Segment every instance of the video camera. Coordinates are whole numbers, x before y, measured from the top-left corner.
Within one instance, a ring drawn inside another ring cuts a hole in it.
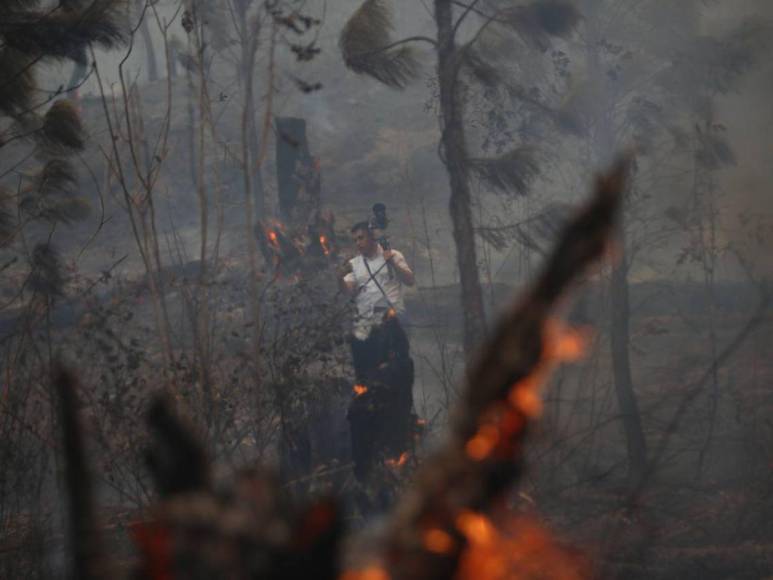
[[[389,237],[385,234],[388,227],[389,221],[386,214],[386,206],[382,203],[375,203],[372,208],[372,214],[368,221],[370,229],[376,242],[380,244],[383,250],[390,250]]]

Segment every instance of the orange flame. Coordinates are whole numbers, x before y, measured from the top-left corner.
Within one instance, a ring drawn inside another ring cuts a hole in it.
[[[320,235],[319,240],[321,246],[323,250],[324,255],[327,256],[330,254],[330,249],[328,243],[327,237],[324,235]]]
[[[548,321],[544,330],[543,347],[544,351],[543,358],[554,363],[563,362],[576,362],[584,356],[591,339],[591,333],[589,328],[571,328],[558,321]]]
[[[432,528],[425,531],[422,538],[424,547],[429,551],[438,554],[448,554],[453,550],[455,543],[453,538],[446,532],[437,528]]]
[[[355,397],[358,397],[364,394],[368,391],[367,387],[363,385],[356,384],[353,388],[353,391],[355,395]]]
[[[467,510],[463,510],[457,517],[456,522],[457,527],[468,539],[471,543],[488,544],[492,543],[497,537],[497,532],[495,528],[488,518],[478,513]]]
[[[554,542],[550,534],[535,521],[522,516],[509,521],[504,532],[500,531],[491,520],[482,514],[467,510],[460,512],[456,520],[456,528],[467,538],[467,544],[461,557],[456,577],[462,580],[509,580],[515,578],[553,578],[565,580],[578,580],[588,576],[587,563],[576,555],[569,552]]]
[[[468,456],[475,460],[480,460],[484,459],[490,455],[500,438],[500,433],[496,426],[489,424],[483,424],[480,428],[476,435],[468,441],[465,447]]]
[[[361,570],[349,571],[344,572],[339,578],[339,580],[390,580],[389,574],[382,568],[378,566],[370,566]]]
[[[511,387],[507,398],[509,405],[506,409],[497,408],[482,422],[477,431],[465,444],[465,451],[470,458],[476,461],[485,460],[495,453],[505,455],[511,452],[510,443],[523,426],[525,419],[532,419],[541,415],[543,406],[539,391],[557,364],[566,361],[576,361],[584,355],[589,339],[589,330],[568,328],[561,322],[549,320],[543,328],[543,345],[541,359],[531,373],[520,380]]]
[[[385,459],[385,465],[391,468],[396,468],[401,467],[407,462],[409,455],[408,451],[404,452],[397,458]]]
[[[273,230],[269,230],[268,235],[269,240],[274,247],[278,249],[279,245],[277,233]]]

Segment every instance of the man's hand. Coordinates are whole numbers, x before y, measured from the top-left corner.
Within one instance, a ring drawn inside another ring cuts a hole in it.
[[[352,264],[347,260],[345,263],[338,268],[338,273],[340,278],[342,278],[353,271]]]
[[[402,259],[399,266],[393,259],[395,256],[394,250],[389,250],[384,250],[383,255],[384,259],[397,275],[398,279],[404,284],[408,286],[413,286],[415,282],[414,276]]]
[[[340,266],[337,269],[339,287],[344,292],[350,294],[356,289],[356,282],[350,280],[346,280],[346,276],[353,271],[352,263],[347,260]]]

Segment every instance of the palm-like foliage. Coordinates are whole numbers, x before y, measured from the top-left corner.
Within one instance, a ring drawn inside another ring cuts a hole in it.
[[[539,167],[534,150],[530,147],[517,147],[499,156],[491,158],[473,158],[469,159],[470,168],[474,175],[486,182],[494,189],[519,195],[526,195],[529,191],[531,184],[539,174]]]
[[[419,69],[418,55],[413,47],[405,43],[411,40],[431,40],[423,37],[396,42],[392,39],[393,25],[387,0],[366,0],[350,18],[343,31],[339,42],[345,64],[355,73],[368,75],[391,87],[402,88],[418,76]],[[569,36],[581,18],[573,3],[559,0],[540,0],[524,5],[513,6],[512,2],[493,0],[479,4],[482,10],[470,10],[483,18],[483,28],[492,24],[512,32],[528,46],[544,51],[549,47],[552,38]],[[469,166],[473,174],[495,190],[522,195],[528,193],[528,188],[540,171],[532,150],[518,147],[500,157],[488,159],[469,156]],[[510,85],[501,63],[480,51],[480,42],[472,41],[457,47],[459,67],[475,83],[490,89],[503,88],[507,90]],[[460,20],[470,13],[460,9]],[[480,34],[473,37],[480,40]]]
[[[342,32],[339,43],[346,65],[356,73],[368,75],[393,88],[403,88],[416,77],[419,69],[418,61],[413,47],[403,45],[391,47],[394,43],[391,38],[392,20],[389,8],[385,0],[366,0],[348,21]]]
[[[52,62],[67,60],[85,64],[89,47],[113,48],[125,40],[126,32],[122,26],[124,5],[122,0],[67,0],[55,5],[9,0],[0,3],[0,123],[0,148],[15,152],[4,159],[17,158],[21,148],[32,148],[32,155],[26,156],[39,162],[37,166],[22,164],[10,170],[0,167],[0,175],[18,188],[16,192],[6,189],[1,201],[3,206],[0,230],[3,245],[8,245],[24,225],[15,223],[15,215],[22,215],[25,219],[68,222],[83,217],[88,204],[77,193],[77,175],[68,157],[84,148],[85,140],[84,131],[76,107],[65,99],[56,99],[58,93],[48,94],[38,89],[36,72],[39,66]],[[50,276],[39,277],[56,261],[52,248],[47,245],[38,247],[31,258],[34,277],[48,280]],[[20,212],[14,211],[13,203],[18,204]],[[18,172],[25,178],[20,182]],[[46,281],[43,286],[53,286]]]
[[[540,0],[524,6],[513,6],[507,1],[501,10],[501,22],[515,30],[523,40],[541,51],[545,51],[549,48],[554,37],[565,37],[572,33],[579,21],[580,15],[573,3],[564,1],[550,0]]]
[[[43,117],[39,140],[40,144],[48,151],[52,153],[66,154],[71,151],[80,151],[84,145],[84,137],[82,124],[75,107],[71,101],[63,99],[55,102],[48,110]]]

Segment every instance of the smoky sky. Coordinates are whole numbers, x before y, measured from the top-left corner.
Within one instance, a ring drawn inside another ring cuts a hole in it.
[[[401,92],[385,88],[372,79],[357,76],[343,66],[337,47],[338,34],[346,20],[361,2],[357,0],[314,1],[307,6],[325,20],[318,41],[323,53],[315,61],[301,66],[285,56],[280,82],[287,88],[295,77],[325,84],[321,91],[307,95],[292,95],[277,105],[277,114],[295,114],[309,118],[309,132],[322,158],[327,192],[345,202],[353,214],[367,209],[386,189],[404,187],[396,181],[416,179],[415,186],[437,210],[430,215],[431,226],[441,236],[450,234],[447,215],[442,210],[447,194],[447,178],[436,155],[437,119],[426,111],[431,91],[427,84],[433,73],[431,54],[425,55],[425,74],[418,83]],[[754,256],[756,268],[773,273],[773,261],[767,258],[764,244],[750,244],[748,222],[739,221],[739,214],[773,222],[773,164],[773,65],[767,55],[760,55],[757,63],[732,93],[716,100],[717,121],[727,128],[727,137],[735,152],[736,164],[720,172],[718,178],[724,242],[743,245],[747,253]],[[773,23],[773,3],[768,0],[725,0],[705,4],[701,28],[703,34],[720,34],[740,25],[745,19]],[[433,33],[432,2],[428,0],[392,1],[396,37]],[[115,80],[109,77],[123,54],[100,55],[106,85]],[[394,165],[372,163],[379,152],[389,148],[406,153],[395,154]],[[343,169],[340,159],[347,156],[361,156],[357,176]],[[144,59],[141,45],[130,58],[129,68],[138,75]],[[720,273],[725,276],[739,276],[731,258]],[[68,71],[50,71],[52,85],[69,76]],[[407,194],[394,196],[397,205],[412,197]],[[97,93],[91,80],[83,92]],[[408,119],[407,127],[395,122],[400,116]],[[587,184],[577,183],[574,189],[583,193]],[[183,31],[173,29],[173,35],[184,37]],[[538,188],[549,188],[549,177]]]

